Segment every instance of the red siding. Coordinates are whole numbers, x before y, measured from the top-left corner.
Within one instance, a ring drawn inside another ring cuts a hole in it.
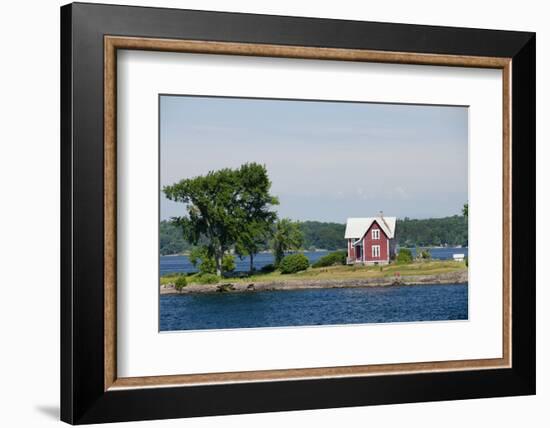
[[[364,237],[364,246],[366,258],[366,261],[370,262],[381,261],[385,261],[389,260],[389,239],[382,229],[380,227],[375,220],[367,232]],[[379,257],[372,257],[372,245],[380,245],[380,253]],[[372,239],[372,230],[380,230],[380,239]]]

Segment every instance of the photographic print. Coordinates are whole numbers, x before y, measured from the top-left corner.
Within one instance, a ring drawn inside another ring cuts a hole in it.
[[[421,105],[338,101],[168,95],[159,95],[159,134],[160,168],[159,209],[160,331],[171,331],[468,320],[468,110],[466,106]]]

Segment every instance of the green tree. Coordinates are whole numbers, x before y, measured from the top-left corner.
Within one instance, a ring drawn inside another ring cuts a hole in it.
[[[275,212],[271,211],[270,208],[279,203],[278,199],[269,193],[271,185],[264,167],[254,164],[244,164],[240,170],[242,186],[241,202],[243,206],[243,215],[241,221],[241,229],[235,247],[237,254],[241,257],[248,256],[250,261],[250,273],[254,268],[254,256],[263,248],[270,235],[271,228],[277,217]]]
[[[254,163],[248,163],[235,170],[227,168],[216,171],[211,171],[206,175],[188,179],[184,179],[170,186],[165,186],[163,190],[168,199],[186,204],[187,216],[173,218],[173,223],[179,226],[183,232],[184,238],[193,245],[201,244],[206,251],[207,255],[214,260],[216,275],[221,276],[223,272],[223,258],[226,252],[237,243],[241,235],[250,221],[267,222],[274,222],[275,214],[269,209],[278,203],[277,199],[268,193],[271,185],[265,166]]]
[[[469,205],[470,204],[466,203],[463,205],[462,214],[465,218],[466,216],[466,220],[468,217],[468,213]]]
[[[245,224],[235,246],[235,250],[240,258],[249,257],[249,271],[253,273],[254,267],[254,256],[263,249],[271,234],[272,230],[271,225],[273,223],[266,221],[252,221]]]
[[[274,228],[272,241],[271,244],[275,259],[275,266],[278,267],[286,251],[297,250],[302,246],[303,240],[303,234],[300,227],[300,223],[285,218],[277,221]]]

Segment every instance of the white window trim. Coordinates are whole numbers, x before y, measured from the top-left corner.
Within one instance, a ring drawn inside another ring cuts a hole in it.
[[[380,238],[380,229],[372,229],[372,239],[375,240],[379,240]]]
[[[379,258],[380,256],[380,245],[373,245],[372,248],[372,257],[375,258]]]

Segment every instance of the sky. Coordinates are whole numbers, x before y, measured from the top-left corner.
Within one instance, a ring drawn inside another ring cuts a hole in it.
[[[235,168],[246,162],[255,162],[265,165],[272,183],[271,193],[279,198],[280,204],[276,209],[280,216],[302,221],[311,220],[344,223],[348,217],[370,217],[381,211],[387,216],[418,218],[441,217],[458,214],[468,199],[468,108],[461,106],[441,106],[211,97],[162,95],[160,101],[160,187],[226,167]],[[161,190],[160,203],[161,219],[185,215],[185,205],[166,200]]]

